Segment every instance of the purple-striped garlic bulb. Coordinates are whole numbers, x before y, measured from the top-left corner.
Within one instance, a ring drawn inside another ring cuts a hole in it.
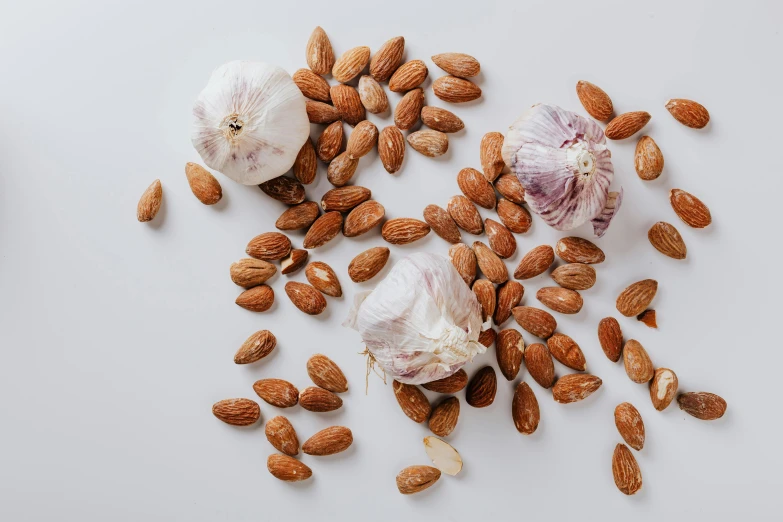
[[[505,138],[502,151],[503,159],[525,188],[525,200],[529,207],[551,226],[560,231],[571,230],[590,220],[597,236],[603,236],[620,207],[623,192],[608,192],[614,173],[610,152],[607,147],[604,133],[598,124],[579,115],[555,106],[539,104],[532,107],[512,124]]]

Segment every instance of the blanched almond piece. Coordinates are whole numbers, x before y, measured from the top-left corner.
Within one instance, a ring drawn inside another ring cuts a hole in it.
[[[473,235],[480,235],[483,231],[483,225],[481,217],[477,208],[467,197],[460,195],[451,198],[448,202],[447,208],[449,214],[456,223],[458,227]]]
[[[382,45],[371,59],[369,70],[371,75],[376,81],[381,82],[387,81],[397,69],[401,63],[404,50],[405,39],[401,36],[397,36],[387,41]]]
[[[388,98],[384,90],[376,80],[370,76],[365,75],[360,78],[357,89],[362,103],[367,111],[373,114],[380,114],[385,112],[389,107]]]
[[[488,237],[490,248],[500,257],[505,259],[513,256],[516,250],[516,241],[514,237],[508,229],[500,223],[488,218],[485,221],[484,228]]]
[[[440,68],[451,75],[462,78],[468,78],[478,75],[480,71],[480,63],[472,56],[462,53],[441,53],[431,57],[432,61]]]
[[[479,241],[473,242],[473,251],[475,252],[478,265],[481,270],[487,277],[491,281],[496,284],[501,284],[508,280],[508,272],[506,267],[502,260],[486,245]]]
[[[532,224],[532,218],[529,212],[525,208],[514,203],[502,197],[497,204],[497,212],[501,221],[511,232],[518,233],[526,233],[530,228]]]
[[[358,75],[365,67],[368,63],[370,58],[370,48],[365,46],[360,46],[348,50],[335,62],[332,68],[332,75],[335,80],[341,83],[346,83]]]
[[[453,244],[449,249],[449,256],[452,263],[455,267],[457,271],[468,286],[471,286],[476,277],[477,269],[477,262],[475,253],[469,246],[462,243]]]
[[[462,460],[458,452],[450,445],[437,437],[429,436],[424,438],[425,451],[432,461],[436,468],[450,476],[456,476],[461,470],[463,465]]]
[[[551,246],[547,245],[541,245],[529,251],[521,260],[514,273],[514,278],[523,280],[535,277],[546,271],[554,261],[554,252]]]
[[[315,73],[319,75],[330,74],[335,61],[334,53],[329,39],[324,30],[319,26],[315,28],[308,41],[306,49],[306,60],[309,68]]]
[[[428,106],[422,107],[421,116],[422,123],[434,130],[446,133],[452,133],[460,131],[464,128],[464,124],[462,120],[450,111],[438,107]]]

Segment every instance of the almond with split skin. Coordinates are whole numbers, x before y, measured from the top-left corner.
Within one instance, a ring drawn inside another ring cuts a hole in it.
[[[519,306],[512,309],[512,314],[519,325],[524,329],[534,335],[543,339],[546,339],[552,335],[557,326],[557,323],[554,317],[546,311],[537,308],[526,306]]]
[[[304,186],[296,179],[286,176],[279,176],[263,183],[258,186],[266,195],[283,203],[289,205],[296,205],[302,203],[306,196]]]
[[[550,245],[541,245],[530,250],[521,260],[514,273],[514,278],[523,280],[533,278],[545,272],[554,261],[554,251]]]
[[[326,127],[317,140],[316,149],[316,154],[319,159],[325,163],[329,163],[339,154],[342,147],[344,131],[342,121],[334,121]]]
[[[454,267],[468,286],[471,286],[476,277],[477,267],[477,262],[475,254],[471,248],[467,245],[462,243],[453,244],[449,249],[449,257]]]
[[[308,264],[305,270],[306,277],[309,283],[323,294],[333,297],[341,297],[342,293],[341,286],[334,270],[325,262],[315,261]]]
[[[414,126],[419,119],[424,103],[424,94],[422,88],[417,88],[405,94],[402,99],[398,102],[394,112],[394,120],[396,127],[402,130],[408,130]]]
[[[258,404],[250,399],[240,398],[234,399],[226,399],[215,403],[212,408],[213,415],[222,421],[228,424],[238,426],[245,426],[252,425],[260,419],[260,408]]]
[[[494,185],[498,192],[505,198],[513,203],[520,205],[524,204],[525,200],[525,191],[515,174],[508,173],[510,174],[502,174],[494,180]]]
[[[303,389],[299,396],[299,404],[305,409],[312,412],[320,413],[333,411],[340,408],[343,403],[341,398],[328,390],[314,386]]]
[[[335,58],[331,43],[324,30],[319,26],[315,28],[308,41],[306,49],[306,60],[309,68],[315,73],[319,75],[325,75],[330,73],[335,62]]]
[[[478,75],[480,71],[480,63],[472,56],[462,53],[441,53],[431,57],[432,61],[440,68],[449,74],[461,78],[468,78]]]
[[[282,453],[292,457],[299,453],[299,441],[295,429],[287,418],[283,416],[276,416],[269,420],[265,426],[265,434],[267,439],[273,447]]]
[[[281,273],[285,275],[289,275],[301,269],[307,262],[309,255],[308,250],[298,249],[293,249],[286,257],[281,260]]]
[[[727,408],[727,404],[725,400],[716,394],[705,392],[690,392],[681,394],[677,397],[679,408],[692,416],[701,420],[715,420],[720,418],[724,415]]]
[[[386,264],[390,254],[390,250],[386,247],[373,247],[357,255],[350,263],[348,267],[348,272],[349,276],[353,282],[358,283],[364,282],[371,279],[381,271]]]
[[[524,354],[524,358],[525,364],[531,376],[539,385],[546,389],[551,388],[555,381],[555,373],[553,361],[551,354],[546,346],[540,343],[535,343],[526,347]]]
[[[286,408],[295,406],[299,400],[299,391],[294,385],[287,381],[280,379],[262,379],[257,381],[253,384],[253,388],[257,395],[269,404],[281,408]]]
[[[516,388],[512,402],[512,417],[516,428],[521,434],[529,435],[535,432],[540,421],[540,411],[538,403],[534,393],[528,384],[524,382],[520,382]]]
[[[644,111],[636,111],[622,114],[616,117],[609,123],[605,129],[605,137],[612,140],[618,140],[627,139],[642,129],[648,123],[651,118],[650,114]]]
[[[517,282],[509,280],[497,288],[497,304],[493,318],[495,324],[500,326],[511,317],[512,309],[516,307],[520,302],[524,293],[524,286]]]
[[[704,106],[694,101],[685,99],[669,99],[666,104],[665,107],[676,120],[688,127],[699,129],[704,128],[708,123],[710,119],[709,113]]]
[[[475,84],[468,80],[452,76],[443,76],[434,81],[432,87],[436,96],[442,100],[451,103],[462,103],[472,101],[481,97],[481,89]]]
[[[314,249],[324,245],[336,236],[342,230],[343,220],[341,213],[335,211],[324,213],[312,225],[305,236],[303,242],[304,249]]]
[[[306,100],[306,110],[308,117],[310,123],[319,124],[329,124],[333,122],[337,122],[341,118],[340,111],[335,107],[327,103],[311,100]]]
[[[386,171],[391,174],[396,173],[400,168],[404,159],[405,143],[405,139],[400,130],[395,126],[387,126],[380,132],[378,142],[378,150],[381,161]]]
[[[159,179],[156,179],[145,191],[142,195],[137,206],[137,218],[139,222],[149,222],[156,216],[160,208],[162,201],[162,187]]]
[[[243,292],[236,298],[235,303],[239,306],[247,310],[254,312],[263,312],[268,310],[274,302],[274,292],[271,287],[264,285],[258,285]]]
[[[295,482],[309,479],[312,475],[312,471],[308,466],[296,459],[290,456],[281,454],[273,454],[268,457],[267,464],[268,471],[277,479],[288,482]]]
[[[230,272],[231,280],[237,285],[247,289],[264,283],[276,273],[276,267],[271,263],[256,259],[246,258],[232,264],[230,268]]]
[[[656,410],[662,411],[668,407],[676,395],[678,387],[678,379],[675,373],[671,370],[667,368],[657,368],[650,383],[650,395],[651,401]]]
[[[687,248],[682,237],[674,226],[665,222],[657,222],[648,230],[648,239],[655,249],[668,257],[679,260],[685,259],[687,255]]]
[[[556,245],[555,250],[558,256],[568,263],[576,263],[595,264],[602,263],[605,259],[604,252],[597,246],[588,240],[577,237],[566,237],[559,240]]]
[[[473,235],[480,235],[483,231],[483,223],[478,210],[474,204],[465,196],[459,195],[449,199],[447,207],[448,212],[459,228]]]
[[[186,164],[185,170],[187,179],[192,192],[202,204],[209,205],[217,204],[222,197],[222,187],[215,177],[200,165],[190,162]]]
[[[291,243],[289,238],[283,234],[276,232],[266,232],[254,237],[248,244],[246,248],[246,253],[253,258],[263,260],[277,260],[287,256],[291,249]]]
[[[497,379],[494,368],[490,366],[485,366],[478,371],[469,382],[466,391],[466,402],[471,406],[478,408],[487,407],[493,403],[497,390]]]
[[[428,466],[411,466],[402,470],[396,477],[396,482],[399,492],[405,495],[414,494],[422,491],[432,486],[441,477],[441,471],[434,467]]]
[[[430,231],[430,227],[425,222],[412,218],[396,218],[388,221],[383,225],[381,233],[383,238],[388,242],[395,245],[405,245],[416,241],[426,236]]]
[[[390,79],[393,74],[400,65],[404,51],[405,42],[404,37],[398,36],[387,41],[382,45],[371,59],[369,70],[371,76],[378,82],[384,82]]]
[[[497,207],[497,212],[501,221],[511,232],[518,233],[526,233],[530,228],[532,224],[532,218],[528,210],[523,207],[512,202],[502,197],[498,202]]]
[[[484,135],[480,143],[480,158],[484,175],[488,182],[493,183],[501,173],[505,166],[501,153],[504,140],[504,136],[498,132],[490,132]]]
[[[331,184],[337,187],[341,187],[348,183],[355,173],[358,165],[359,160],[349,156],[347,152],[343,152],[333,159],[330,163],[327,170],[327,178]]]
[[[431,407],[429,402],[423,392],[415,385],[401,383],[395,379],[393,382],[393,390],[398,403],[405,415],[415,422],[420,423],[429,419],[431,412]]]
[[[237,364],[247,364],[254,363],[270,354],[276,345],[276,338],[269,330],[261,330],[253,334],[243,343],[234,356],[234,362]]]
[[[313,183],[317,174],[317,158],[314,146],[309,136],[298,153],[293,166],[293,172],[296,179],[304,185]]]
[[[649,382],[654,377],[654,367],[648,354],[642,345],[638,341],[631,339],[625,343],[623,350],[623,357],[625,370],[629,378],[635,383],[642,384]]]
[[[472,289],[482,309],[482,321],[485,321],[493,316],[496,305],[496,293],[494,285],[488,279],[478,279],[472,284]]]
[[[584,355],[578,344],[570,337],[564,334],[559,333],[555,333],[547,340],[547,344],[549,351],[554,358],[564,365],[572,369],[579,371],[585,371],[586,367],[586,363]]]
[[[625,402],[618,405],[615,409],[614,413],[615,423],[619,433],[625,442],[635,450],[639,451],[643,448],[645,440],[645,430],[642,418],[638,411],[631,403]]]
[[[307,228],[318,218],[320,211],[317,203],[306,201],[297,205],[291,207],[284,211],[275,223],[275,227],[281,230],[297,230]]]
[[[451,434],[456,427],[459,418],[460,408],[460,404],[457,397],[448,397],[433,408],[429,421],[429,428],[434,434],[441,437],[445,437]]]
[[[293,281],[288,281],[285,286],[286,293],[294,305],[301,311],[309,315],[317,315],[323,312],[327,304],[325,298],[320,292],[310,285]]]
[[[633,495],[641,489],[642,485],[642,478],[640,469],[635,458],[629,449],[623,444],[617,444],[612,459],[612,471],[614,480],[617,487],[621,492],[627,495]]]
[[[345,393],[348,389],[348,385],[346,377],[337,364],[326,356],[321,354],[314,354],[307,362],[307,372],[313,383],[319,387],[334,393]]]
[[[488,218],[484,222],[484,229],[488,237],[490,248],[500,257],[504,259],[512,257],[516,250],[516,240],[509,230],[505,226],[498,222]]]
[[[525,344],[521,334],[517,330],[511,329],[505,329],[498,332],[496,340],[496,355],[499,369],[505,378],[509,381],[515,379],[519,372],[522,362],[523,356],[525,349]]]
[[[592,394],[600,387],[602,383],[601,379],[595,376],[587,374],[568,374],[559,378],[552,389],[554,400],[559,403],[564,404],[576,402],[583,400]]]
[[[487,348],[490,348],[496,342],[497,334],[494,329],[490,328],[490,329],[485,330],[480,333],[478,338],[478,342]]]
[[[423,124],[434,130],[446,133],[452,133],[460,131],[464,128],[464,124],[462,120],[450,111],[441,108],[430,106],[426,106],[422,108],[420,116]]]
[[[469,168],[464,168],[458,173],[457,180],[458,185],[465,196],[474,203],[486,209],[494,209],[497,203],[494,188],[480,172],[475,169]]]
[[[420,60],[411,60],[398,67],[389,80],[389,89],[393,92],[407,92],[419,86],[428,77],[428,69],[425,63]]]
[[[672,189],[670,192],[670,203],[675,212],[685,223],[694,228],[703,228],[707,226],[711,223],[711,215],[707,206],[700,200],[691,194],[681,189]]]
[[[579,312],[583,305],[583,300],[581,296],[578,292],[566,288],[556,287],[545,287],[538,290],[536,297],[540,302],[549,308],[557,312],[565,314],[574,314]]]
[[[461,234],[457,225],[447,211],[436,205],[428,205],[423,212],[423,216],[424,220],[436,234],[448,242],[453,244],[461,242]]]
[[[366,112],[359,95],[356,89],[349,85],[340,84],[332,86],[330,92],[334,106],[339,112],[343,121],[354,127],[362,121],[366,119]]]
[[[576,91],[581,103],[590,116],[600,121],[608,121],[611,117],[613,113],[613,105],[609,96],[599,87],[589,82],[579,80],[576,86]]]
[[[613,362],[618,362],[622,354],[623,342],[623,335],[618,321],[612,317],[606,317],[599,322],[598,329],[598,337],[601,347],[607,358]]]
[[[369,231],[378,225],[383,221],[385,214],[385,209],[381,204],[373,200],[369,200],[359,205],[351,211],[345,219],[343,230],[344,237],[355,237],[363,234]]]
[[[327,81],[323,77],[309,69],[298,69],[291,77],[304,96],[312,100],[324,102],[328,102],[331,100],[330,91],[330,87]]]
[[[473,242],[473,251],[475,252],[478,265],[481,270],[492,283],[501,284],[508,280],[508,273],[505,263],[486,245],[480,241]]]
[[[318,432],[309,438],[302,446],[303,453],[315,456],[326,456],[336,454],[346,450],[350,447],[353,441],[352,431],[349,428],[341,426],[332,426]]]
[[[422,385],[425,389],[438,393],[447,394],[456,393],[464,389],[468,382],[468,376],[464,369],[459,369],[453,374],[447,377],[426,383]]]
[[[389,106],[388,98],[384,90],[381,86],[372,76],[365,75],[360,78],[357,89],[361,101],[366,110],[373,114],[381,114],[388,110]]]
[[[347,212],[362,203],[370,199],[372,195],[371,190],[364,187],[354,185],[334,188],[326,192],[321,199],[321,207],[326,212],[332,211]]]
[[[616,301],[616,307],[619,312],[627,317],[632,317],[641,313],[649,307],[657,292],[658,282],[651,279],[645,279],[632,284],[622,291]]]
[[[638,142],[635,150],[634,161],[637,174],[642,180],[649,181],[656,179],[661,175],[664,164],[664,158],[659,148],[653,139],[648,136],[642,136]]]
[[[657,324],[656,311],[651,309],[648,309],[643,312],[637,316],[637,320],[641,322],[647,326],[651,328],[657,328]]]
[[[335,80],[341,83],[345,83],[351,80],[359,74],[368,64],[370,57],[370,48],[365,46],[359,46],[348,50],[335,62],[332,68],[332,75]]]
[[[560,266],[553,271],[551,275],[554,281],[562,287],[572,290],[586,290],[594,286],[596,279],[596,271],[592,266],[580,263],[572,263]]]
[[[414,132],[408,135],[407,140],[409,144],[413,149],[422,154],[429,157],[437,157],[445,154],[448,150],[448,136],[442,132],[426,129]]]

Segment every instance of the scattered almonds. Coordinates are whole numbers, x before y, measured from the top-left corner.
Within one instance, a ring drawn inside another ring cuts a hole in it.
[[[249,364],[257,361],[267,356],[276,347],[276,338],[269,330],[260,330],[249,337],[238,350],[234,357],[235,364]]]
[[[642,129],[648,123],[651,118],[650,114],[644,111],[637,111],[622,114],[612,119],[605,129],[605,137],[612,140],[622,140],[630,137]]]
[[[600,121],[608,121],[611,117],[613,113],[613,105],[609,96],[599,87],[589,82],[580,80],[577,84],[576,89],[580,101],[587,112],[594,118]]]
[[[676,120],[685,125],[692,128],[700,129],[706,126],[710,119],[709,113],[705,107],[695,101],[684,99],[669,99],[666,104],[665,107]]]
[[[147,222],[152,220],[157,214],[160,208],[162,201],[162,188],[160,180],[156,179],[145,191],[142,195],[138,203],[137,210],[137,218],[139,222]]]
[[[241,398],[235,399],[226,399],[213,404],[212,411],[215,417],[228,424],[238,426],[243,426],[252,425],[260,419],[260,408],[258,404],[252,400]]]
[[[670,193],[670,202],[672,207],[677,214],[685,223],[694,228],[703,228],[707,226],[711,223],[711,215],[709,210],[703,202],[694,196],[687,192],[679,189],[672,189]]]
[[[461,53],[442,53],[431,57],[432,61],[440,68],[451,75],[462,78],[468,78],[478,75],[480,71],[480,63],[473,57],[469,55]]]
[[[617,310],[625,316],[630,317],[638,315],[648,308],[657,293],[658,282],[649,278],[629,285],[618,297],[616,303]]]
[[[322,430],[310,437],[302,446],[303,453],[316,456],[326,456],[335,454],[344,451],[350,447],[353,441],[352,433],[350,429],[342,426],[334,426]]]
[[[651,244],[661,253],[671,258],[680,260],[686,258],[687,253],[687,249],[683,239],[675,227],[669,223],[663,222],[658,222],[651,227],[648,232],[648,238]]]

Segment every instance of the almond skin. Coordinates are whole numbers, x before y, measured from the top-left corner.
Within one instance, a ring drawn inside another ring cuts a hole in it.
[[[343,234],[347,237],[355,237],[364,234],[381,223],[385,215],[385,209],[381,204],[373,200],[369,200],[359,205],[350,212],[346,218],[343,228]]]
[[[480,145],[480,156],[484,177],[491,183],[495,181],[502,171],[505,166],[501,153],[504,140],[504,136],[498,132],[489,132],[483,136]]]
[[[468,382],[468,376],[464,369],[459,369],[453,374],[447,377],[426,383],[422,385],[425,389],[438,393],[447,394],[456,393],[464,389]]]
[[[412,148],[418,152],[428,157],[437,157],[445,154],[448,150],[448,136],[444,133],[433,130],[426,129],[414,132],[408,135],[407,141]]]
[[[618,321],[612,317],[606,317],[599,322],[598,329],[598,339],[603,351],[609,360],[613,362],[618,362],[622,354],[623,342],[623,335]]]
[[[434,130],[446,133],[452,133],[460,131],[464,128],[464,123],[461,119],[451,112],[445,109],[431,106],[426,106],[422,108],[420,116],[423,124]]]
[[[432,61],[440,68],[449,74],[461,78],[468,78],[478,75],[480,71],[480,63],[473,57],[469,55],[461,53],[441,53],[431,57]]]
[[[516,250],[516,241],[514,237],[508,229],[500,223],[488,218],[485,221],[484,228],[487,234],[490,247],[498,256],[505,259],[513,256]]]
[[[637,409],[630,403],[625,402],[618,405],[615,409],[614,413],[615,423],[619,433],[625,442],[635,450],[639,451],[643,448],[645,440],[645,430],[643,421],[641,416]]]
[[[513,329],[506,329],[498,332],[496,340],[496,355],[499,369],[505,378],[509,381],[514,380],[518,375],[522,362],[525,346],[524,340],[519,332]]]
[[[527,209],[502,197],[498,202],[497,207],[497,212],[501,221],[511,232],[518,233],[526,233],[530,228],[532,224],[532,218]]]
[[[481,270],[489,280],[496,284],[501,284],[508,280],[508,272],[506,267],[502,260],[486,245],[479,241],[473,242],[473,251],[475,252],[478,265]]]
[[[318,218],[320,211],[318,204],[314,202],[307,201],[291,207],[284,211],[275,223],[275,227],[281,230],[297,230],[307,228]]]
[[[554,261],[554,251],[550,245],[541,245],[529,251],[520,261],[514,273],[514,278],[523,280],[533,278],[545,272]]]
[[[593,264],[602,263],[605,259],[604,252],[597,246],[591,242],[585,239],[577,237],[566,237],[559,240],[555,248],[556,254],[568,263],[578,263]]]
[[[594,286],[596,279],[596,273],[594,268],[589,265],[578,263],[572,263],[560,266],[553,271],[551,275],[553,280],[562,287],[572,290],[586,290]]]
[[[632,339],[626,342],[623,351],[624,367],[629,378],[635,383],[642,384],[649,382],[654,377],[654,368],[651,359],[642,345],[637,341]]]
[[[404,51],[405,41],[402,36],[398,36],[386,41],[371,58],[369,70],[372,77],[379,82],[384,82],[388,80],[400,65]]]
[[[339,154],[342,147],[344,131],[342,121],[335,121],[326,127],[317,140],[316,149],[316,154],[319,159],[325,163],[329,163]]]
[[[644,111],[637,111],[622,114],[616,117],[609,123],[605,129],[605,137],[612,140],[618,140],[627,139],[642,129],[648,123],[651,118],[650,114]]]
[[[273,447],[282,453],[293,457],[299,453],[299,441],[295,430],[289,420],[283,416],[275,416],[266,423],[265,430],[265,434],[267,439]]]
[[[162,201],[162,187],[159,179],[156,179],[145,191],[142,195],[137,206],[137,218],[139,222],[147,222],[152,220],[157,214],[160,208]]]
[[[289,238],[283,234],[276,232],[266,232],[254,237],[248,244],[246,248],[246,253],[253,258],[264,260],[277,260],[287,256],[291,249],[291,243]]]
[[[656,280],[646,279],[632,284],[622,291],[616,301],[616,307],[618,311],[626,317],[630,317],[638,315],[648,308],[655,296],[658,284]]]
[[[482,321],[485,321],[493,315],[496,307],[496,293],[494,285],[488,279],[478,279],[473,284],[472,289],[482,309]]]
[[[478,210],[472,202],[465,196],[459,195],[451,198],[448,203],[447,208],[448,212],[459,228],[473,235],[480,235],[483,231],[483,223]]]
[[[366,119],[366,111],[361,102],[361,99],[356,89],[349,85],[340,84],[331,87],[330,93],[332,98],[332,102],[339,112],[343,121],[352,126],[356,126],[357,124]]]
[[[187,163],[185,168],[186,176],[192,192],[204,205],[212,205],[218,202],[222,197],[222,188],[220,184],[214,176],[201,166],[195,163]]]
[[[517,282],[509,280],[497,288],[497,304],[493,318],[495,324],[499,326],[508,320],[511,316],[511,310],[519,304],[524,294],[524,286]]]
[[[430,231],[430,227],[425,222],[412,218],[396,218],[388,221],[383,225],[381,233],[383,238],[388,242],[395,245],[402,245],[414,242],[426,236]]]
[[[299,404],[306,410],[319,413],[333,411],[342,407],[342,398],[329,391],[315,386],[306,388],[300,392],[299,399]]]
[[[302,446],[303,453],[316,456],[324,456],[336,454],[346,450],[350,447],[353,441],[352,433],[350,429],[342,426],[332,426],[318,432],[309,438]]]
[[[326,103],[310,100],[306,100],[306,110],[308,117],[310,123],[319,124],[329,124],[337,121],[341,119],[340,111],[335,107]]]
[[[461,242],[461,234],[457,225],[447,211],[436,205],[428,205],[423,212],[423,216],[424,220],[436,234],[448,242],[453,244]]]
[[[281,273],[285,275],[289,275],[304,267],[307,262],[309,255],[308,250],[298,249],[292,249],[288,256],[281,260]]]
[[[295,482],[308,479],[312,476],[312,472],[310,468],[298,460],[288,455],[276,454],[268,456],[267,465],[267,469],[274,477],[287,482]]]
[[[261,330],[253,334],[243,343],[234,356],[234,362],[237,364],[249,364],[257,361],[267,356],[276,347],[276,338],[269,330]]]
[[[378,137],[378,131],[376,126],[368,120],[364,120],[357,124],[353,131],[350,135],[348,139],[346,151],[351,158],[357,159],[369,153],[376,144]]]
[[[623,444],[617,444],[612,459],[612,471],[614,480],[617,487],[621,492],[627,495],[633,495],[641,489],[642,485],[642,476],[637,461],[629,449]]]
[[[531,376],[539,385],[546,389],[551,388],[555,381],[555,375],[554,366],[551,354],[546,346],[540,343],[535,343],[526,347],[524,354],[524,358],[525,364]]]
[[[317,315],[323,312],[327,304],[325,299],[320,292],[310,285],[293,281],[288,281],[285,286],[286,293],[294,305],[303,312],[310,315]]]
[[[405,384],[395,380],[393,382],[393,390],[398,403],[405,414],[407,416],[416,423],[420,423],[429,419],[431,412],[431,407],[424,393],[416,385]]]
[[[487,209],[494,209],[497,203],[494,188],[480,172],[471,168],[464,168],[458,173],[457,180],[460,189],[466,197],[476,204]]]
[[[519,306],[512,309],[512,314],[519,325],[524,329],[534,335],[543,339],[550,337],[553,333],[557,326],[557,322],[553,316],[547,312],[537,308],[525,306]]]
[[[533,391],[526,382],[521,382],[517,385],[512,402],[512,416],[516,429],[522,434],[529,435],[535,432],[540,421],[540,411],[538,402]]]
[[[650,383],[650,395],[651,401],[656,410],[662,411],[668,407],[676,395],[678,387],[678,379],[675,373],[671,370],[667,368],[657,368]]]
[[[490,348],[496,342],[497,334],[494,329],[490,328],[481,332],[478,338],[478,342],[487,348]]]
[[[388,260],[391,251],[386,247],[373,247],[357,255],[350,263],[348,267],[348,274],[352,281],[356,283],[360,283],[369,280],[379,273],[383,268]]]
[[[665,222],[658,222],[651,227],[648,232],[648,238],[651,244],[661,253],[671,258],[680,260],[686,258],[687,254],[687,248],[682,237],[674,226]]]
[[[228,424],[238,426],[246,426],[251,425],[258,421],[260,417],[260,408],[258,404],[252,400],[241,398],[229,399],[222,400],[214,404],[212,408],[213,415],[222,421]]]
[[[407,92],[419,86],[428,77],[428,69],[425,63],[420,60],[411,60],[398,67],[389,80],[389,89],[393,92]]]
[[[449,255],[451,262],[467,285],[471,286],[476,277],[477,267],[477,262],[475,254],[469,246],[462,243],[453,244],[449,249]]]
[[[611,100],[607,93],[597,86],[589,82],[581,80],[577,82],[576,91],[581,103],[590,116],[600,121],[608,121],[611,117],[613,113],[613,105]]]
[[[323,77],[308,69],[299,69],[293,74],[292,78],[304,96],[315,101],[328,102],[331,100],[330,91],[330,87],[328,83]]]
[[[547,340],[547,344],[549,351],[554,358],[564,365],[572,369],[583,372],[586,368],[586,363],[584,355],[578,344],[571,338],[565,334],[555,333]]]
[[[299,391],[294,385],[287,381],[280,379],[262,379],[257,381],[253,384],[253,388],[257,395],[269,404],[281,408],[286,408],[295,406],[298,402],[299,398]]]
[[[380,114],[386,112],[389,107],[388,97],[383,89],[377,81],[371,76],[365,75],[360,78],[357,89],[362,103],[366,110],[373,114]]]
[[[358,205],[370,199],[372,194],[370,190],[364,187],[355,186],[348,186],[335,188],[328,191],[323,195],[321,202],[321,206],[325,212],[334,211],[347,212]]]
[[[314,384],[333,393],[345,393],[348,389],[348,385],[346,377],[337,364],[326,356],[321,354],[314,354],[307,362],[307,372]]]
[[[576,291],[558,287],[546,287],[538,290],[536,297],[540,302],[549,308],[557,312],[565,314],[573,314],[578,313],[581,309],[583,304],[583,300],[580,294]]]
[[[271,287],[264,285],[258,285],[243,292],[236,298],[235,303],[239,306],[253,312],[263,312],[269,309],[274,302],[274,292]]]
[[[429,421],[429,428],[434,434],[441,437],[445,437],[451,434],[457,425],[460,411],[460,404],[458,398],[454,397],[448,397],[433,408]]]
[[[525,191],[515,174],[502,174],[494,181],[494,185],[498,192],[505,198],[513,203],[520,205],[524,204]]]
[[[237,285],[247,289],[264,283],[276,273],[276,266],[263,260],[251,259],[246,258],[232,264],[230,268],[230,272],[231,280]]]
[[[334,53],[329,38],[320,26],[315,28],[308,41],[306,49],[306,60],[309,68],[315,73],[319,75],[325,75],[330,73],[335,61]]]
[[[387,126],[379,133],[378,146],[379,156],[386,171],[391,174],[396,173],[400,168],[404,159],[405,145],[405,139],[399,129],[395,126]]]
[[[700,200],[691,194],[681,189],[672,189],[670,193],[670,203],[675,212],[685,223],[694,228],[703,228],[707,226],[711,223],[711,215],[707,206]]]
[[[327,178],[331,184],[338,187],[343,186],[348,183],[355,173],[358,165],[359,160],[349,156],[347,152],[343,152],[333,159],[330,163],[327,170]]]
[[[600,387],[602,383],[601,379],[595,376],[587,374],[568,374],[559,378],[552,389],[553,397],[556,402],[564,404],[576,402],[583,400],[593,393]]]
[[[333,297],[341,297],[342,293],[341,286],[335,272],[327,263],[316,261],[308,264],[304,272],[309,283],[323,294]]]
[[[332,75],[335,80],[341,83],[345,83],[351,80],[359,74],[368,64],[370,57],[370,48],[365,46],[359,46],[346,51],[334,64],[332,68]],[[334,93],[332,95],[334,100]]]
[[[715,420],[721,418],[724,414],[727,408],[727,404],[725,400],[719,396],[708,392],[690,392],[681,394],[677,397],[679,408],[694,417],[701,420]]]
[[[429,466],[411,466],[402,470],[396,477],[396,482],[399,492],[405,495],[418,493],[430,487],[440,478],[441,472],[437,468]]]
[[[283,203],[289,205],[296,205],[303,202],[306,196],[304,186],[296,179],[286,176],[279,176],[263,183],[258,186],[266,195]]]
[[[472,101],[481,97],[481,89],[476,85],[468,80],[452,76],[443,76],[434,81],[432,87],[436,96],[442,100],[451,103],[462,103]]]
[[[647,326],[651,328],[657,328],[656,311],[651,309],[648,309],[643,312],[637,316],[637,320],[641,322]]]
[[[649,181],[656,179],[661,175],[664,165],[664,158],[659,148],[653,139],[648,136],[642,136],[638,142],[635,150],[634,161],[637,174],[642,180]]]
[[[424,103],[424,94],[422,88],[417,88],[404,95],[397,105],[394,112],[394,121],[396,126],[401,130],[407,130],[413,127],[419,119]]]
[[[695,101],[684,99],[669,99],[666,104],[665,107],[675,119],[684,125],[693,128],[700,129],[706,126],[710,119],[709,113],[705,107]]]
[[[490,366],[485,366],[478,371],[469,382],[466,392],[466,402],[471,406],[478,408],[482,408],[491,405],[494,401],[497,389],[497,380],[494,368]]]
[[[343,219],[341,213],[334,211],[323,214],[312,225],[305,236],[303,242],[304,249],[313,249],[324,245],[339,234],[343,224]]]

